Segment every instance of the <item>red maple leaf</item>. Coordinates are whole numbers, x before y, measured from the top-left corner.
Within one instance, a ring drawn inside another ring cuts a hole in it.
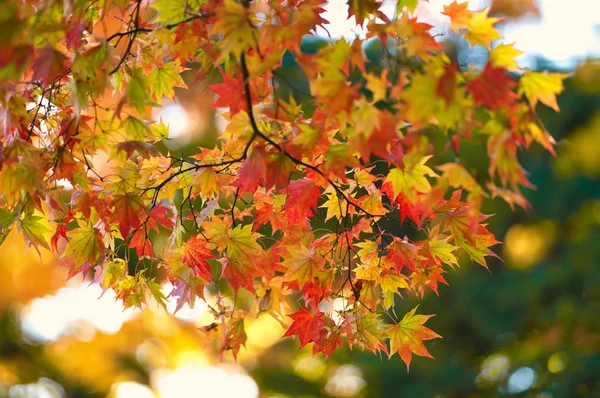
[[[444,66],[444,74],[439,78],[436,90],[437,95],[441,97],[445,102],[448,107],[454,100],[456,89],[458,66],[456,60],[452,60],[450,64]]]
[[[254,193],[263,180],[266,178],[266,166],[265,159],[266,153],[262,147],[255,147],[250,152],[247,158],[243,162],[242,167],[240,168],[238,173],[239,177],[232,185],[240,188],[240,194],[246,192]]]
[[[58,77],[66,73],[66,64],[68,60],[62,53],[56,50],[50,45],[39,50],[32,65],[32,69],[34,72],[34,80],[40,80],[45,84],[50,84]]]
[[[175,224],[173,220],[168,215],[170,209],[162,205],[159,205],[152,208],[149,213],[150,220],[154,222],[153,224],[157,223],[167,229],[171,229]],[[158,230],[155,225],[151,226],[156,230]]]
[[[319,352],[323,354],[325,358],[328,358],[338,346],[344,348],[343,340],[340,331],[333,331],[329,333],[329,336],[327,336],[328,332],[327,329],[322,329],[322,335],[326,335],[321,337],[322,343],[313,345],[313,356]]]
[[[212,280],[212,274],[210,266],[206,260],[215,258],[214,254],[206,247],[204,238],[200,235],[194,235],[186,243],[181,254],[181,261],[193,269],[195,274],[208,282]]]
[[[419,257],[418,252],[419,248],[413,244],[401,239],[397,237],[393,237],[394,241],[388,246],[386,258],[394,264],[394,268],[399,271],[405,266],[414,271],[416,267],[416,262]]]
[[[307,178],[302,178],[291,182],[287,189],[287,198],[283,209],[290,227],[294,225],[300,225],[304,227],[308,226],[308,217],[313,216],[313,210],[316,210],[317,204],[317,200],[322,197],[319,186],[316,185],[315,182]]]
[[[218,96],[214,104],[213,108],[229,108],[232,116],[239,112],[241,110],[247,110],[243,80],[241,78],[233,77],[222,73],[223,83],[221,83],[209,86],[210,89],[215,92]]]
[[[151,242],[148,238],[146,232],[143,228],[138,228],[134,233],[131,238],[129,246],[135,249],[138,256],[140,259],[144,255],[149,256],[147,257],[152,257],[152,246]]]
[[[493,67],[489,62],[485,67],[481,75],[466,85],[466,90],[472,94],[474,100],[477,104],[485,106],[492,110],[501,107],[508,108],[513,105],[518,96],[513,90],[517,85],[517,81],[508,75],[505,69]]]
[[[283,337],[298,335],[300,342],[300,348],[311,342],[320,343],[321,339],[321,331],[325,326],[325,322],[323,318],[325,314],[319,311],[315,313],[311,312],[307,307],[300,307],[300,311],[289,315],[294,321]]]
[[[140,219],[145,211],[143,202],[140,196],[129,192],[128,194],[115,196],[111,204],[115,211],[112,214],[112,218],[119,222],[119,229],[123,238],[127,237],[132,229],[139,227],[141,223]]]

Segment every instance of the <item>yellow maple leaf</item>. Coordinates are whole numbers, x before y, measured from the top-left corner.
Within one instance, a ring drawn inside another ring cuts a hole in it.
[[[395,299],[395,295],[398,293],[399,289],[410,289],[406,276],[402,274],[397,274],[393,272],[386,272],[382,273],[379,279],[379,285],[381,288],[384,295],[384,306],[387,310],[394,305]]]
[[[493,66],[497,68],[504,68],[508,70],[518,70],[519,68],[516,62],[515,63],[515,58],[522,54],[522,51],[514,48],[514,43],[509,44],[501,44],[491,50],[490,55],[490,61]]]
[[[555,96],[564,90],[563,81],[567,75],[563,73],[549,73],[528,71],[520,78],[519,94],[526,96],[532,106],[535,106],[539,101],[558,112],[560,110]]]
[[[375,103],[379,101],[387,99],[387,77],[388,71],[384,70],[381,75],[381,78],[368,72],[365,76],[366,82],[367,80],[366,88],[373,93],[373,102]]]
[[[385,180],[385,184],[391,183],[392,189],[395,197],[401,193],[403,193],[409,200],[414,201],[416,197],[416,192],[427,193],[431,190],[431,185],[425,176],[435,177],[437,176],[435,172],[425,164],[432,156],[424,156],[409,163],[410,159],[406,160],[404,169],[395,168],[391,170]]]
[[[465,37],[471,45],[480,45],[490,49],[491,42],[502,37],[502,35],[492,26],[499,21],[499,18],[487,17],[489,9],[487,9],[473,14],[472,18],[469,20]]]
[[[218,194],[219,190],[219,183],[215,171],[211,168],[202,168],[194,173],[194,181],[192,185],[194,187],[194,191],[200,193],[204,199],[213,199]]]
[[[328,188],[324,196],[329,199],[319,207],[327,209],[327,214],[325,220],[326,221],[335,216],[338,220],[342,220],[346,215],[347,204],[346,200],[342,197],[338,196],[337,192],[330,188]],[[331,193],[326,193],[328,189]],[[349,196],[353,198],[353,195]]]
[[[220,44],[221,53],[216,63],[224,61],[230,55],[240,57],[249,47],[253,47],[256,43],[258,37],[257,32],[252,23],[252,17],[247,9],[240,4],[233,0],[225,0],[224,4],[216,10],[217,19],[214,26],[214,33],[219,33],[224,36]]]
[[[289,282],[296,281],[302,287],[307,283],[311,282],[313,279],[323,267],[325,263],[325,261],[323,257],[315,253],[314,249],[310,249],[302,244],[297,248],[288,249],[289,254],[282,264],[288,268],[282,279]]]
[[[430,254],[436,262],[442,262],[451,265],[458,265],[457,259],[453,253],[458,247],[452,245],[448,242],[450,238],[446,238],[440,239],[436,237],[431,237],[428,244]]]

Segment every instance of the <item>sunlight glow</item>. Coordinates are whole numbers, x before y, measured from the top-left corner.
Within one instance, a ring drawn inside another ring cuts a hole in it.
[[[87,340],[92,338],[96,329],[108,334],[113,334],[119,331],[123,323],[129,320],[140,312],[133,309],[123,310],[122,302],[115,300],[115,293],[109,290],[101,298],[102,290],[98,285],[88,286],[81,282],[72,282],[67,286],[58,290],[55,294],[35,299],[22,310],[21,317],[21,326],[24,333],[34,340],[42,342],[54,341],[64,334],[75,334],[78,339]]]
[[[183,367],[172,371],[168,370],[160,370],[153,372],[152,377],[155,381],[156,389],[162,398],[191,398],[210,397],[233,398],[256,398],[259,394],[258,386],[254,380],[248,376],[241,373],[241,369],[236,366],[222,366],[190,367]]]
[[[134,382],[123,382],[121,383],[117,383],[113,385],[111,391],[111,395],[115,398],[155,398],[153,391],[148,387],[142,384]]]
[[[191,129],[192,125],[190,116],[186,110],[181,104],[174,103],[165,107],[154,117],[157,122],[161,121],[168,126],[168,140],[165,140],[165,145],[171,149],[182,147],[190,143],[191,137]]]
[[[26,398],[30,397],[41,398],[61,398],[66,396],[62,386],[54,381],[46,378],[40,378],[37,383],[27,384],[20,384],[10,387],[8,394],[8,398]]]
[[[175,317],[186,322],[197,323],[208,311],[208,305],[205,300],[199,298],[195,301],[193,309],[186,303],[175,313]],[[166,304],[168,313],[172,314],[175,312],[177,301],[177,297],[169,297],[169,295],[173,289],[173,285],[170,283],[166,283],[162,286],[161,290],[167,299]],[[206,298],[209,299],[210,295],[206,294]]]

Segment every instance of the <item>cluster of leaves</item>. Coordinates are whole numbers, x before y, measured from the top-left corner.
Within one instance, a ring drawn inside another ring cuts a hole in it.
[[[394,19],[383,14],[380,0],[348,1],[349,16],[365,27],[366,39],[332,41],[313,55],[301,52],[302,38],[328,22],[323,18],[325,0],[250,1],[220,0],[160,0],[38,1],[7,1],[0,17],[0,116],[2,132],[0,144],[0,232],[4,238],[15,227],[36,250],[43,248],[57,252],[70,275],[89,274],[105,289],[113,289],[127,306],[143,306],[150,297],[164,305],[161,284],[171,283],[178,308],[199,298],[208,300],[215,319],[204,331],[220,328],[221,350],[237,353],[245,341],[244,318],[265,312],[288,324],[287,315],[293,320],[285,336],[299,335],[301,347],[312,342],[314,351],[328,355],[345,343],[392,356],[396,351],[409,366],[412,355],[430,356],[422,341],[440,337],[422,324],[431,316],[416,315],[416,308],[399,318],[393,309],[400,295],[423,295],[428,288],[436,293],[447,269],[457,266],[461,251],[483,267],[497,239],[487,230],[481,207],[483,198],[500,196],[513,206],[529,207],[519,188],[531,186],[517,156],[518,148],[527,148],[534,140],[553,153],[553,141],[533,111],[538,101],[557,110],[555,94],[562,90],[562,75],[519,70],[513,58],[521,53],[510,44],[490,45],[501,36],[494,26],[499,20],[455,2],[444,8],[452,30],[472,44],[489,49],[489,62],[480,70],[462,68],[443,49],[428,25],[413,17],[417,1],[399,1]],[[168,137],[168,126],[149,121],[152,109],[160,106],[164,97],[174,98],[176,87],[187,87],[179,73],[188,68],[196,69],[196,80],[219,78],[221,82],[210,86],[229,123],[213,147],[199,148],[194,156],[178,156],[156,146]],[[295,58],[311,86],[304,103],[282,97],[278,77],[284,54]],[[461,161],[460,144],[464,139],[479,142],[489,158],[489,175],[472,175]],[[376,72],[362,50],[366,40],[377,40],[382,44],[381,70]],[[456,161],[434,167],[428,165],[449,151]],[[111,34],[106,26],[106,18],[120,18],[119,30]],[[398,234],[402,226],[412,226],[412,239]],[[49,219],[52,237],[46,240]]]

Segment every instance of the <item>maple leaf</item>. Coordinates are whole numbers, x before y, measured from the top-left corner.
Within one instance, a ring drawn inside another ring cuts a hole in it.
[[[103,266],[95,266],[94,282],[98,283],[103,290],[104,291],[112,287],[115,287],[120,281],[127,273],[127,264],[124,260],[120,259],[112,259]]]
[[[175,222],[167,214],[172,210],[166,206],[160,205],[152,207],[148,214],[150,219],[155,222],[167,229],[169,229],[175,226]]]
[[[313,355],[321,352],[326,359],[332,354],[337,347],[344,347],[342,336],[340,331],[330,331],[327,337],[320,339],[322,340],[320,344],[315,343],[313,346]],[[326,330],[322,330],[322,333],[327,333]]]
[[[400,322],[394,325],[388,325],[385,332],[390,338],[390,349],[389,354],[390,358],[396,351],[405,363],[408,371],[412,358],[413,353],[420,356],[433,358],[424,345],[423,341],[442,337],[437,334],[428,328],[422,325],[434,315],[415,315],[418,306],[406,314]]]
[[[175,63],[168,63],[154,69],[147,75],[150,82],[149,86],[151,91],[155,96],[159,102],[162,101],[162,97],[165,96],[174,100],[175,99],[174,92],[174,87],[187,88],[177,68]]]
[[[40,255],[39,247],[45,248],[45,249],[50,251],[50,247],[48,244],[44,234],[50,231],[44,224],[40,222],[45,217],[30,215],[28,215],[21,219],[18,224],[25,237],[28,244],[33,246]]]
[[[505,69],[495,67],[488,63],[481,74],[467,85],[466,90],[472,94],[476,103],[483,105],[493,110],[499,107],[509,108],[515,101],[518,95],[512,90],[517,87],[517,82],[507,74]]]
[[[319,344],[321,340],[321,331],[325,326],[324,313],[320,311],[314,313],[305,307],[300,307],[299,311],[288,316],[294,320],[284,335],[284,337],[298,335],[300,343],[300,349],[307,344],[313,342]]]
[[[386,258],[392,263],[397,271],[399,271],[405,266],[413,271],[416,266],[416,262],[419,258],[418,253],[418,247],[405,240],[401,240],[400,238],[394,237],[393,243],[392,241],[388,247]]]
[[[364,77],[367,81],[366,88],[373,93],[373,102],[377,102],[387,99],[388,80],[387,78],[388,70],[384,70],[380,77],[374,75],[370,73],[366,73]]]
[[[325,221],[329,220],[331,218],[335,217],[340,220],[347,215],[347,209],[348,205],[342,197],[338,196],[338,192],[337,192],[330,188],[325,191],[325,197],[328,199],[319,207],[327,209]]]
[[[492,26],[502,19],[488,17],[489,8],[486,10],[474,13],[468,22],[465,37],[471,45],[480,45],[490,49],[491,42],[500,38],[503,36]]]
[[[347,0],[349,18],[353,16],[355,17],[357,25],[361,25],[372,15],[379,15],[379,7],[381,6],[381,2],[378,0]]]
[[[227,327],[227,331],[225,339],[223,346],[225,350],[231,350],[234,357],[236,360],[241,346],[245,346],[246,340],[247,342],[247,337],[244,326],[244,315],[241,311],[237,311],[232,317],[229,321]]]
[[[238,58],[250,47],[254,47],[257,42],[258,37],[257,33],[252,24],[252,17],[246,8],[234,0],[225,0],[222,6],[217,8],[215,11],[217,18],[213,28],[215,33],[219,33],[223,35],[221,43],[221,53],[217,62],[223,61],[227,56],[232,55]]]
[[[476,219],[469,215],[468,207],[462,207],[450,213],[447,218],[445,224],[448,227],[455,242],[465,250],[473,260],[488,269],[484,256],[497,256],[488,248],[499,243],[484,225],[478,223],[484,220],[490,216],[482,215]]]
[[[368,313],[354,320],[353,317],[349,315],[346,316],[346,324],[355,326],[355,330],[350,331],[348,335],[359,344],[365,347],[375,353],[383,352],[387,354],[389,353],[387,345],[383,343],[382,339],[385,333],[382,327],[382,322],[377,313]]]
[[[497,68],[504,68],[508,70],[518,70],[519,68],[515,60],[515,58],[522,54],[522,51],[514,48],[514,43],[509,44],[500,44],[491,50],[489,58],[492,65]]]
[[[514,204],[518,205],[526,211],[530,211],[531,205],[523,195],[519,192],[514,192],[510,190],[500,188],[496,186],[492,183],[488,183],[487,186],[492,194],[492,198],[501,197],[504,201],[508,203],[512,210],[514,211]]]
[[[532,186],[518,158],[535,140],[553,155],[555,143],[534,112],[538,101],[558,111],[556,97],[563,89],[563,74],[527,71],[519,77],[508,74],[518,70],[516,45],[492,43],[500,37],[496,10],[516,11],[516,0],[494,0],[491,10],[472,12],[466,2],[447,1],[443,11],[456,35],[489,50],[489,61],[480,72],[460,69],[453,51],[447,54],[429,25],[415,18],[418,0],[398,0],[393,22],[381,10],[383,0],[347,0],[349,16],[363,26],[364,36],[324,43],[312,52],[303,44],[323,26],[326,0],[257,1],[223,0],[173,0],[93,2],[82,8],[19,7],[16,0],[7,1],[0,31],[0,79],[2,132],[0,142],[0,244],[16,226],[26,244],[64,252],[59,263],[68,269],[68,277],[94,270],[94,280],[103,290],[112,289],[125,307],[142,307],[149,296],[165,308],[165,296],[153,273],[158,265],[162,280],[172,284],[177,311],[203,297],[204,289],[221,292],[208,315],[215,319],[201,330],[235,357],[246,341],[245,320],[266,311],[283,324],[290,304],[297,298],[300,304],[286,335],[298,335],[302,346],[314,341],[313,352],[328,356],[343,343],[390,355],[397,351],[408,365],[413,354],[429,356],[422,341],[437,336],[422,325],[428,317],[409,312],[397,326],[384,323],[406,290],[421,297],[429,287],[437,294],[447,268],[456,268],[460,250],[485,267],[496,241],[481,212],[487,197],[501,197],[511,206],[530,207],[519,189]],[[165,96],[174,100],[176,93],[185,102],[212,102],[227,126],[180,151],[172,148],[166,124],[149,122]],[[486,176],[467,168],[458,144],[472,135],[486,145],[471,145],[468,155],[490,160]],[[195,86],[212,88],[208,95],[187,87],[182,77],[187,65],[194,69]],[[339,301],[346,302],[335,321],[318,309]],[[367,44],[372,37],[399,50],[395,55]],[[400,238],[408,227],[427,237],[419,241]],[[104,27],[100,16],[117,17],[117,25]],[[445,152],[452,145],[456,159],[448,164]],[[403,67],[389,73],[390,56]],[[384,230],[396,218],[404,225]],[[46,225],[55,232],[47,244]]]
[[[455,96],[456,90],[458,67],[458,63],[453,59],[451,63],[444,66],[444,73],[438,81],[437,87],[436,91],[437,95],[444,99],[446,105],[450,105],[453,101]]]
[[[476,181],[471,175],[461,164],[455,163],[446,163],[435,167],[442,172],[441,178],[447,180],[450,185],[455,188],[462,188],[468,190],[476,190],[481,189]]]
[[[249,283],[253,277],[251,270],[255,268],[255,262],[259,259],[264,256],[264,251],[256,239],[260,236],[252,231],[252,225],[241,225],[228,231],[227,242],[227,250],[226,248],[227,257],[237,270],[244,273]],[[232,269],[229,271],[233,272],[236,271]]]
[[[152,257],[152,244],[146,233],[143,229],[137,229],[131,237],[129,244],[130,248],[135,249],[138,256],[140,258],[143,256]]]
[[[410,13],[414,13],[415,10],[418,4],[418,0],[398,0],[396,8],[396,13],[399,14],[405,6],[407,9]]]
[[[407,55],[412,56],[419,56],[424,58],[428,58],[431,52],[440,48],[439,44],[438,44],[429,32],[434,26],[422,22],[418,22],[417,18],[411,18],[404,12],[401,17],[397,19],[391,24],[387,28],[389,32],[397,35],[405,44]]]
[[[527,98],[532,106],[535,106],[539,101],[548,106],[556,111],[560,111],[556,100],[556,94],[561,93],[564,88],[563,85],[563,81],[566,77],[566,75],[562,73],[547,73],[528,71],[521,78],[519,82],[519,94],[524,94]]]
[[[113,219],[117,220],[119,224],[119,229],[123,238],[127,237],[132,229],[139,227],[141,223],[142,214],[144,213],[145,207],[141,198],[139,195],[133,193],[129,193],[124,195],[116,195],[111,204],[115,211],[113,214]]]
[[[116,149],[119,151],[124,151],[127,157],[131,157],[135,152],[139,153],[142,157],[147,158],[158,155],[158,151],[154,145],[150,143],[138,141],[126,141],[118,144]]]
[[[469,27],[469,23],[473,16],[474,12],[468,9],[469,3],[468,1],[460,3],[454,0],[451,4],[444,5],[442,14],[449,16],[451,21],[451,26],[454,31],[457,32],[461,29]]]
[[[248,156],[244,161],[238,173],[239,177],[232,185],[240,188],[240,193],[249,192],[254,193],[258,187],[266,178],[266,160],[265,162],[266,153],[262,147],[255,147],[250,152]]]
[[[320,255],[315,253],[314,248],[308,248],[302,245],[298,248],[289,249],[289,253],[286,257],[283,263],[287,268],[287,270],[283,277],[285,282],[297,282],[301,288],[307,283],[312,282],[322,269],[325,263],[325,259]]]
[[[135,108],[138,112],[142,113],[144,112],[144,108],[147,104],[149,98],[149,94],[146,88],[148,85],[148,78],[143,72],[142,68],[133,68],[132,71],[131,76],[126,89],[126,93],[129,104]]]
[[[441,264],[442,262],[451,265],[457,265],[458,263],[456,256],[452,253],[458,248],[448,243],[449,237],[445,238],[433,237],[429,238],[427,245],[428,250],[433,260]]]
[[[88,227],[82,227],[69,231],[67,234],[69,241],[64,253],[62,257],[67,257],[73,260],[77,266],[79,266],[85,263],[92,264],[99,264],[103,262],[105,251],[105,246],[99,231],[89,225]]]
[[[58,77],[62,76],[65,72],[67,60],[67,57],[49,45],[39,50],[36,55],[32,68],[34,71],[33,79],[40,80],[45,84],[49,84]]]
[[[307,178],[302,178],[291,182],[286,190],[287,195],[283,210],[290,226],[297,224],[303,226],[308,226],[308,217],[312,216],[317,207],[317,200],[322,197],[319,186],[315,184],[315,182]]]
[[[206,246],[206,240],[199,234],[189,238],[181,250],[181,262],[194,270],[195,275],[200,277],[209,283],[212,279],[212,274],[210,266],[206,260],[215,258],[215,255]]]
[[[408,283],[405,276],[401,274],[396,273],[389,271],[383,271],[379,279],[379,284],[383,292],[384,296],[384,300],[383,302],[384,308],[388,309],[394,305],[395,299],[395,294],[401,289],[408,289],[409,287]]]
[[[288,186],[290,178],[292,174],[296,169],[295,162],[288,157],[286,153],[278,151],[279,152],[269,153],[266,159],[265,189],[269,189],[273,187],[279,187]]]
[[[247,112],[247,107],[243,80],[238,77],[232,77],[229,75],[222,74],[223,82],[209,86],[210,89],[215,92],[218,96],[214,104],[214,108],[225,107],[229,107],[232,116],[243,110]]]
[[[157,12],[153,22],[160,23],[173,23],[181,20],[186,17],[186,10],[188,6],[187,0],[158,0],[154,2],[151,5]]]
[[[411,287],[417,291],[423,298],[426,288],[429,287],[437,295],[439,296],[438,289],[438,282],[448,285],[447,281],[445,279],[442,274],[446,271],[438,267],[437,267],[420,270],[417,272],[412,273],[410,277],[411,281]]]
[[[413,203],[416,199],[416,193],[428,193],[432,187],[426,177],[427,176],[433,177],[437,176],[433,170],[424,164],[430,159],[430,155],[422,158],[405,159],[405,165],[404,170],[397,168],[390,170],[383,184],[382,190],[388,193],[391,200],[396,200],[400,194],[405,195]]]

